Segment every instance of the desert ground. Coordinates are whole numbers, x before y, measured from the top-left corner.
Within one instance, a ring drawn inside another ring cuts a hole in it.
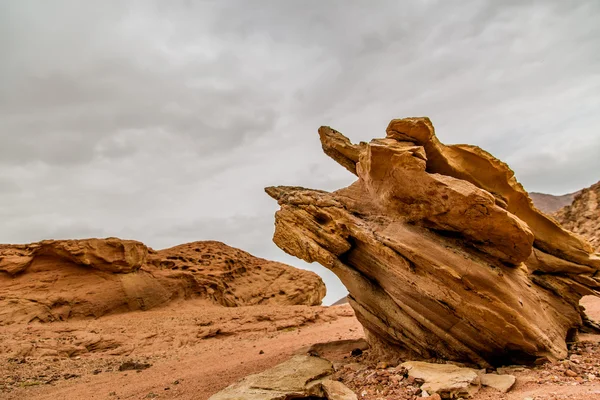
[[[0,335],[0,370],[3,378],[0,384],[0,398],[8,400],[35,399],[176,399],[203,400],[244,376],[267,369],[298,353],[304,353],[312,344],[363,338],[362,329],[349,305],[329,307],[282,306],[218,307],[199,301],[172,304],[159,309],[106,316],[98,319],[47,323],[14,324],[2,327]],[[474,399],[540,400],[545,399],[600,399],[600,335],[581,335],[580,356],[574,351],[569,361],[534,367],[514,368],[509,372],[517,376],[517,384],[508,394],[501,394],[487,388],[481,390]],[[354,383],[361,399],[401,399],[418,397],[408,390],[401,398],[377,394],[377,384],[360,378],[375,370],[375,365],[361,365]],[[600,320],[600,299],[585,297],[583,302],[591,318]],[[332,359],[343,374],[345,364],[356,363],[349,354],[321,354]],[[572,364],[578,372],[572,377],[565,374]]]

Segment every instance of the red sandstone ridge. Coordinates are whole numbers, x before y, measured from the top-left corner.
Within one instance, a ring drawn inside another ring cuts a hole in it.
[[[44,322],[74,318],[98,317],[103,315],[134,310],[146,310],[178,300],[198,298],[223,306],[240,306],[260,304],[287,305],[319,305],[325,294],[325,286],[316,274],[283,264],[254,257],[250,254],[218,242],[195,242],[156,252],[137,241],[108,238],[109,239],[51,240],[23,245],[0,245],[0,324],[38,320]]]

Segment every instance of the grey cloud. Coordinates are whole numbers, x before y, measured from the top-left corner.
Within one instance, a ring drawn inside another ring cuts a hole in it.
[[[278,0],[201,2],[185,1],[106,1],[102,2],[13,0],[0,2],[0,204],[0,242],[29,241],[52,237],[117,235],[141,240],[156,248],[192,240],[215,238],[268,258],[282,257],[300,267],[306,264],[283,255],[270,241],[275,203],[262,192],[265,185],[288,184],[332,190],[349,184],[356,178],[322,154],[316,130],[321,125],[330,125],[356,141],[382,136],[389,119],[417,115],[431,116],[442,142],[476,144],[509,163],[527,189],[558,194],[576,190],[600,180],[598,163],[600,114],[600,23],[600,4],[596,1],[409,1],[282,1]],[[343,292],[337,283],[332,283],[335,296]],[[319,266],[309,266],[324,276],[330,276]]]

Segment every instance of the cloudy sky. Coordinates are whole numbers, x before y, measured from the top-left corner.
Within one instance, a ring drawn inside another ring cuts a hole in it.
[[[353,182],[353,176],[322,153],[317,133],[319,125],[330,125],[356,141],[381,137],[390,118],[429,115],[444,143],[475,143],[510,164],[527,190],[558,194],[574,191],[600,180],[600,1],[485,1],[481,0],[365,1],[335,0],[145,1],[52,1],[6,0],[0,4],[0,243],[34,242],[41,239],[115,236],[140,240],[157,249],[195,240],[216,239],[266,258],[279,260],[321,273],[329,287],[328,302],[343,296],[344,290],[324,268],[288,257],[271,242],[276,204],[263,191],[264,186],[285,184],[332,190]]]

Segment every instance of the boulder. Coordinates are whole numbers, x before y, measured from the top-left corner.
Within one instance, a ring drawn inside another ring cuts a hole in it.
[[[155,308],[175,300],[202,299],[222,306],[246,306],[260,304],[287,305],[319,305],[325,294],[325,285],[316,274],[279,263],[257,258],[241,250],[230,247],[218,242],[195,242],[156,252],[137,241],[108,238],[109,239],[52,240],[24,245],[0,245],[0,324],[37,321],[46,322],[76,318],[96,318],[107,314]]]
[[[351,186],[332,192],[284,186],[266,188],[266,192],[279,202],[280,210],[276,212],[274,242],[286,252],[309,262],[318,262],[335,273],[349,290],[348,299],[364,329],[372,350],[381,360],[416,359],[436,359],[460,361],[483,367],[532,362],[539,357],[559,359],[567,356],[567,343],[585,323],[578,303],[582,296],[600,294],[600,257],[585,240],[564,229],[553,219],[537,210],[507,165],[478,147],[466,145],[447,146],[438,141],[429,118],[408,118],[390,121],[385,139],[374,139],[368,143],[353,144],[340,133],[328,127],[318,129],[324,151],[358,178]]]
[[[422,380],[424,382],[421,389],[429,394],[438,394],[442,398],[447,398],[470,397],[479,391],[481,386],[487,386],[504,393],[508,392],[514,385],[516,381],[515,377],[511,375],[485,374],[485,370],[477,370],[469,368],[461,367],[451,364],[439,364],[416,361],[411,361],[400,364],[407,370],[409,377]]]
[[[420,379],[425,382],[420,388],[430,394],[438,394],[443,398],[456,398],[460,396],[470,397],[478,391],[481,385],[480,377],[476,370],[468,368],[462,368],[455,365],[447,364],[437,364],[415,361],[412,361],[401,364],[408,372],[408,376],[416,379]]]
[[[495,389],[503,393],[508,392],[514,385],[516,381],[516,377],[512,375],[490,374],[484,374],[480,376],[482,386],[487,386]]]

